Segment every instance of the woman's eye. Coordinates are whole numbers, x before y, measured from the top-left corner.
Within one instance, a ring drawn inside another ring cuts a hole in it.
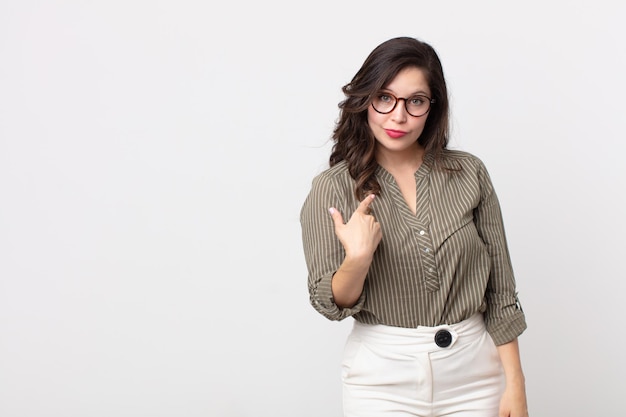
[[[419,97],[415,97],[410,100],[410,104],[418,106],[423,104],[424,102],[425,101],[421,98]]]
[[[391,97],[389,95],[381,94],[379,97],[379,99],[383,102],[388,102],[392,101]]]

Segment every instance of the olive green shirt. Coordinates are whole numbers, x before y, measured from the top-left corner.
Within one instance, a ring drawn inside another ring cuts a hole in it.
[[[483,312],[487,329],[497,346],[513,340],[526,329],[525,317],[519,303],[499,204],[486,168],[478,158],[465,152],[446,150],[442,159],[436,165],[431,155],[426,155],[423,163],[415,174],[417,190],[416,215],[408,207],[393,176],[379,165],[375,174],[382,192],[371,204],[372,213],[381,226],[382,239],[374,254],[360,298],[352,308],[341,308],[334,303],[331,286],[332,277],[343,261],[346,254],[334,231],[334,223],[327,209],[337,207],[346,223],[360,203],[354,196],[354,181],[349,174],[345,161],[335,165],[315,177],[300,214],[304,253],[308,271],[308,286],[311,304],[319,313],[332,320],[341,320],[349,316],[361,322],[403,327],[432,326],[456,323],[468,318],[477,312]]]

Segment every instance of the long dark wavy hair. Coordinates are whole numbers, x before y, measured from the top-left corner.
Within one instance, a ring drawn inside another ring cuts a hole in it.
[[[367,115],[368,108],[374,95],[390,83],[400,71],[408,67],[418,67],[423,72],[435,101],[431,106],[424,129],[418,140],[426,154],[432,154],[435,161],[439,160],[448,143],[449,133],[449,103],[447,89],[441,63],[434,49],[428,44],[410,37],[399,37],[385,41],[372,51],[351,81],[341,89],[347,98],[339,103],[340,115],[333,132],[334,145],[330,157],[329,163],[331,167],[345,159],[350,175],[355,181],[355,195],[358,200],[371,193],[380,194],[380,186],[375,177],[377,166],[375,155],[376,140],[368,124]]]

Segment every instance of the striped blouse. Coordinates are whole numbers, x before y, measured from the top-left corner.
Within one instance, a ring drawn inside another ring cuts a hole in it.
[[[344,260],[344,249],[334,233],[334,225],[327,208],[337,207],[346,222],[360,203],[354,196],[354,180],[350,177],[345,160],[316,176],[300,213],[304,253],[308,271],[308,286],[311,304],[319,313],[332,320],[341,320],[349,316],[361,322],[403,327],[434,326],[459,322],[478,312],[483,312],[487,329],[497,346],[513,340],[526,329],[525,317],[518,300],[499,204],[486,168],[478,158],[465,152],[446,150],[441,161],[435,164],[431,155],[426,155],[423,163],[415,174],[417,189],[417,216],[412,213],[392,175],[379,165],[376,174],[382,192],[370,205],[373,214],[381,226],[382,239],[375,253],[359,300],[352,308],[342,308],[334,304],[331,287],[332,276]]]

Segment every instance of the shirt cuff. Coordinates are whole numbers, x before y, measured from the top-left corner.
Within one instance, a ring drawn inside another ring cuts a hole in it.
[[[494,318],[487,314],[486,315],[486,327],[496,346],[508,343],[514,340],[526,330],[527,326],[524,313],[521,309],[518,309],[510,315],[504,318]]]
[[[339,307],[334,301],[332,293],[332,288],[331,284],[334,273],[330,273],[322,277],[314,291],[311,292],[310,302],[317,311],[328,319],[338,321],[358,313],[362,308],[365,301],[365,293],[363,292],[353,307],[347,308]]]

